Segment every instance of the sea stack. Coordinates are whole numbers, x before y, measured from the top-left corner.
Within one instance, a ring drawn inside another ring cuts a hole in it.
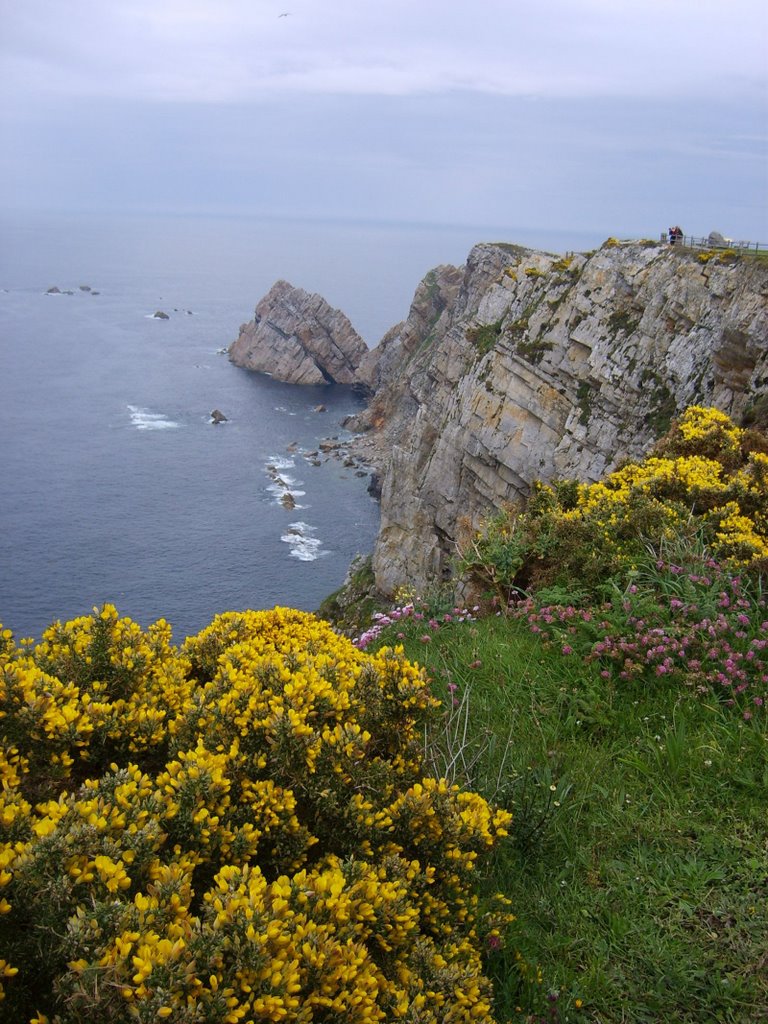
[[[319,295],[311,294],[284,281],[277,281],[257,306],[253,320],[243,325],[236,341],[229,347],[229,358],[236,365],[259,372],[268,373],[277,380],[297,384],[354,384],[357,379],[357,367],[368,349],[344,313],[332,307]]]

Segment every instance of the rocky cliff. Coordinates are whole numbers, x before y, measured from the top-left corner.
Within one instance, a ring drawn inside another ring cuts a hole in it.
[[[525,496],[533,480],[567,476],[593,482],[625,458],[642,455],[681,409],[692,403],[713,404],[740,420],[765,406],[768,383],[768,262],[684,251],[651,243],[609,243],[594,253],[563,258],[508,245],[476,245],[460,275],[454,268],[439,268],[420,284],[408,319],[387,342],[377,371],[375,352],[365,364],[369,380],[379,385],[359,428],[373,426],[384,461],[380,532],[372,562],[378,588],[389,594],[404,583],[420,588],[448,576],[461,538],[495,508]]]
[[[241,326],[238,337],[229,348],[230,360],[237,365],[256,371],[267,373],[281,381],[299,384],[351,384],[357,381],[357,367],[368,349],[345,315],[332,307],[319,295],[311,294],[284,281],[278,281],[258,304],[252,321]]]
[[[472,250],[464,268],[438,266],[419,284],[408,316],[369,354],[354,343],[340,373],[324,361],[321,370],[305,345],[289,349],[287,342],[305,338],[308,328],[300,320],[310,311],[321,340],[330,334],[319,315],[319,296],[307,296],[306,306],[294,300],[297,290],[278,284],[259,305],[254,323],[245,327],[231,351],[253,352],[255,337],[265,346],[259,366],[286,380],[331,379],[363,385],[372,395],[367,411],[347,425],[362,432],[360,447],[376,455],[382,479],[381,527],[373,558],[377,588],[387,595],[404,583],[421,589],[448,576],[460,541],[492,510],[525,497],[533,480],[572,477],[594,482],[624,459],[643,455],[679,411],[693,403],[716,405],[739,421],[766,414],[768,398],[768,260],[686,250],[650,242],[620,243],[610,240],[594,253],[560,257],[507,244],[480,244]]]

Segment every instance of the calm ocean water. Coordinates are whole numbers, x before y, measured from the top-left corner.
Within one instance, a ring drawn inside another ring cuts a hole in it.
[[[218,611],[283,604],[310,610],[341,583],[352,557],[371,550],[378,526],[378,507],[365,491],[367,482],[333,458],[314,466],[303,456],[323,437],[343,435],[338,422],[360,404],[347,388],[296,388],[235,368],[221,352],[276,278],[319,293],[346,313],[370,346],[406,314],[418,280],[437,263],[462,263],[473,243],[494,235],[477,229],[204,218],[58,218],[3,216],[0,222],[0,621],[20,636],[37,636],[53,619],[69,619],[109,600],[144,626],[162,615],[172,623],[176,642],[204,627]],[[495,238],[561,250],[597,245],[600,239],[513,236],[500,231]],[[277,475],[296,497],[296,509],[284,509]],[[213,427],[208,418],[217,407],[229,422]],[[153,319],[156,310],[168,312],[169,320]],[[74,294],[45,294],[53,286]]]

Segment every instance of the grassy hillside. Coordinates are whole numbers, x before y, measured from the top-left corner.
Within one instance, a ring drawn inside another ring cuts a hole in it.
[[[408,657],[425,666],[444,705],[442,727],[430,739],[434,770],[481,792],[514,813],[510,836],[483,879],[486,892],[506,892],[517,919],[492,961],[499,1019],[620,1022],[750,1022],[764,1019],[768,1005],[768,851],[766,821],[768,806],[768,733],[762,704],[732,706],[706,683],[700,670],[657,673],[659,663],[644,665],[623,680],[610,658],[595,653],[597,634],[633,633],[631,618],[637,609],[649,615],[647,594],[600,611],[609,629],[569,617],[568,609],[552,609],[537,621],[529,609],[463,622],[408,615],[386,628],[375,643],[402,642]],[[768,614],[762,602],[750,602],[747,652],[768,642]],[[745,646],[732,622],[719,633],[719,642]],[[762,679],[754,693],[767,691],[763,653],[753,667]],[[532,967],[521,976],[517,953]]]
[[[634,1022],[751,1022],[768,1019],[768,612],[763,591],[767,508],[765,440],[740,429],[714,410],[688,411],[648,459],[590,487],[564,483],[537,490],[525,510],[505,510],[467,547],[463,567],[485,591],[482,606],[468,611],[433,602],[406,601],[375,621],[359,642],[368,649],[402,643],[407,656],[425,667],[443,707],[442,726],[427,737],[433,771],[469,786],[512,812],[514,825],[483,881],[488,893],[504,891],[517,918],[491,958],[499,1020]]]

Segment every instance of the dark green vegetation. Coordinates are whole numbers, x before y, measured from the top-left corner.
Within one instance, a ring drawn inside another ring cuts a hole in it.
[[[375,581],[370,557],[364,558],[358,556],[351,565],[344,583],[339,589],[325,598],[317,612],[320,617],[333,622],[336,628],[345,633],[351,633],[357,630],[361,622],[370,621],[371,616],[378,606],[381,599],[375,596]]]
[[[466,337],[476,348],[480,356],[487,354],[495,345],[502,331],[502,321],[494,322],[496,323],[479,325],[469,328],[466,333]]]
[[[620,332],[630,335],[635,331],[640,321],[640,317],[636,312],[633,317],[632,312],[626,309],[622,309],[615,312],[608,317],[608,325],[614,337]]]

